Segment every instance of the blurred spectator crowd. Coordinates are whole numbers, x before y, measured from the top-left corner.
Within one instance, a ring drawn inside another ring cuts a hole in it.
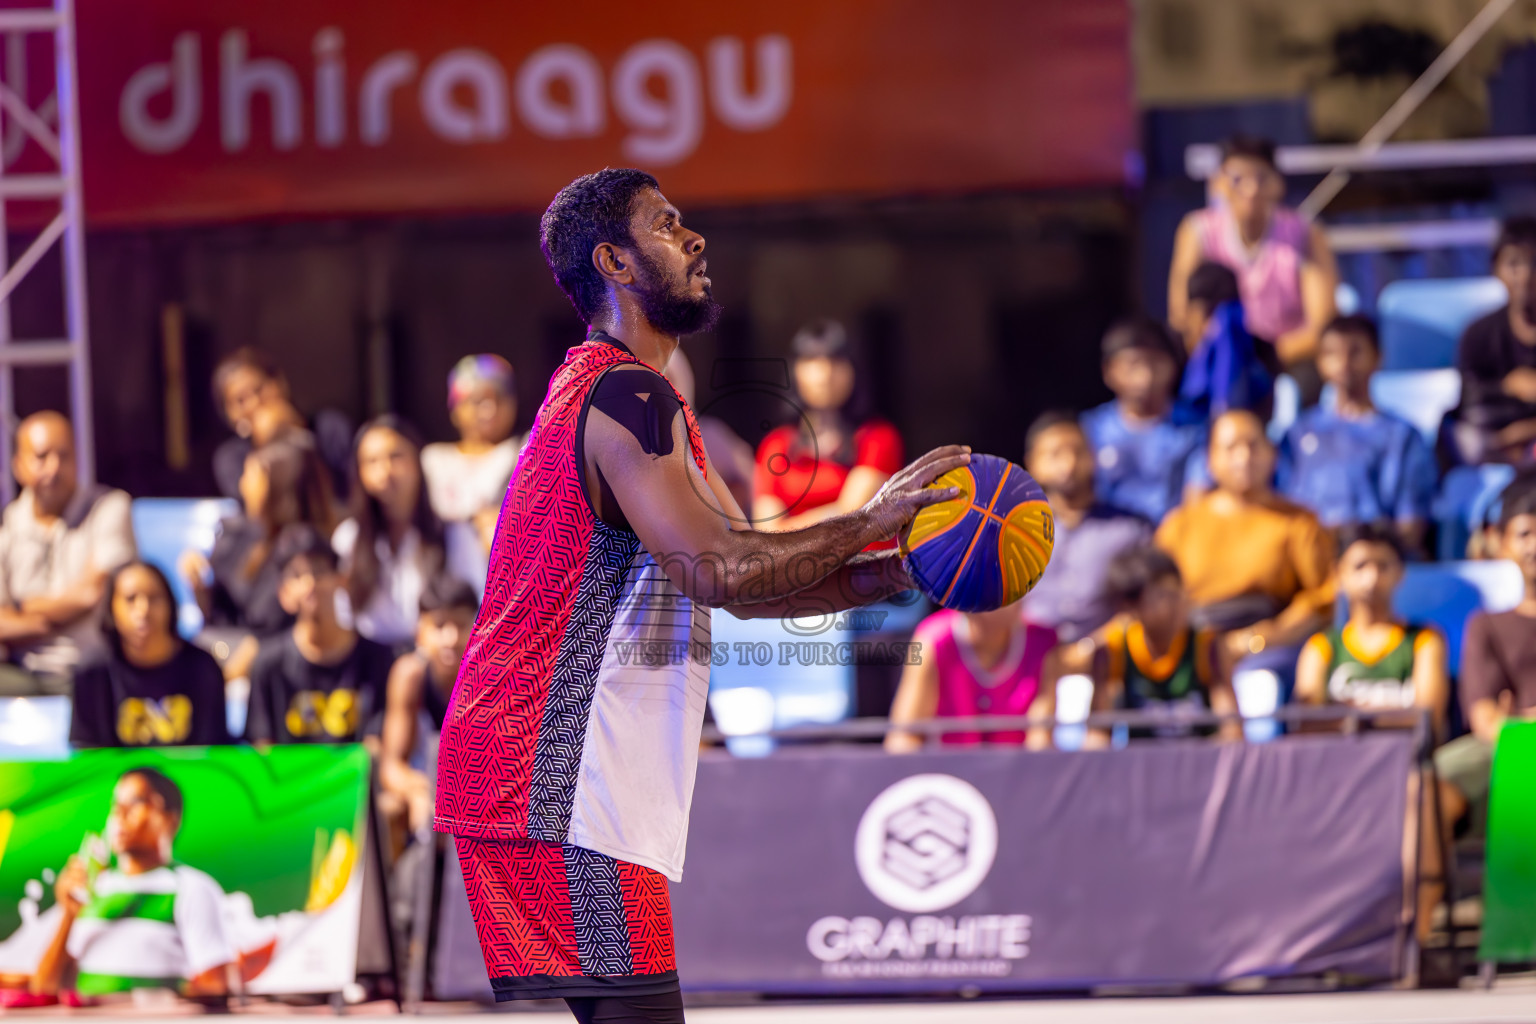
[[[1463,397],[1432,436],[1372,399],[1383,346],[1374,321],[1335,309],[1338,275],[1323,232],[1280,204],[1285,189],[1268,142],[1239,138],[1228,143],[1209,207],[1189,215],[1176,234],[1167,323],[1133,318],[1103,336],[1102,373],[1114,400],[1086,412],[1045,412],[1024,438],[1023,462],[1048,495],[1057,520],[1054,558],[1040,583],[1021,604],[978,615],[939,610],[916,626],[920,656],[902,671],[887,749],[913,751],[926,743],[913,724],[941,717],[1020,716],[1031,725],[987,733],[965,727],[940,742],[1049,745],[1064,680],[1078,680],[1093,710],[1139,712],[1132,728],[1087,730],[1082,745],[1099,748],[1154,735],[1242,737],[1243,686],[1271,688],[1268,704],[1344,705],[1378,714],[1378,724],[1432,723],[1447,828],[1486,802],[1493,741],[1504,718],[1536,710],[1536,219],[1509,219],[1491,258],[1510,301],[1465,329],[1457,359]],[[496,355],[468,355],[451,370],[446,396],[458,439],[427,445],[408,421],[387,414],[356,427],[334,409],[306,416],[293,406],[282,370],[256,350],[227,356],[213,374],[214,396],[234,435],[215,454],[215,479],[238,508],[221,522],[210,550],[192,548],[164,567],[138,553],[128,494],[79,484],[69,420],[47,411],[20,424],[13,469],[22,491],[0,520],[0,695],[72,694],[71,743],[81,746],[367,742],[378,756],[379,803],[396,856],[431,818],[430,754],[477,611],[499,508],[520,449],[512,366]],[[769,432],[755,451],[717,418],[699,422],[712,461],[760,530],[792,530],[862,506],[905,461],[903,441],[892,424],[868,414],[849,339],[837,322],[808,324],[792,342],[799,419]],[[1496,465],[1502,489],[1485,502],[1455,557],[1512,560],[1524,595],[1513,609],[1474,614],[1461,637],[1398,615],[1394,598],[1407,572],[1445,550],[1438,512],[1456,468]],[[694,375],[681,351],[666,371],[690,402]],[[193,642],[181,639],[189,600],[202,623]]]

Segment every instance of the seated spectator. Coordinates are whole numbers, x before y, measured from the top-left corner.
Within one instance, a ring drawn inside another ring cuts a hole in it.
[[[1230,268],[1238,277],[1247,330],[1269,351],[1260,356],[1273,368],[1283,365],[1297,381],[1307,405],[1315,402],[1321,386],[1311,366],[1321,329],[1334,317],[1339,272],[1321,224],[1309,224],[1295,211],[1284,206],[1285,182],[1276,165],[1274,144],[1268,140],[1239,136],[1223,142],[1221,166],[1212,182],[1213,204],[1185,216],[1176,234],[1168,288],[1169,319],[1176,329],[1187,331],[1187,301],[1189,278],[1201,262],[1215,262]]]
[[[1332,538],[1312,513],[1277,496],[1271,489],[1275,455],[1258,418],[1248,411],[1229,411],[1213,423],[1207,457],[1215,488],[1172,511],[1157,531],[1157,545],[1173,556],[1195,605],[1194,622],[1228,632],[1224,644],[1233,667],[1275,670],[1283,686],[1292,679],[1300,644],[1330,621],[1334,601]]]
[[[924,736],[901,730],[898,726],[940,718],[1007,717],[1027,715],[1040,723],[1024,730],[985,733],[967,732],[941,735],[941,743],[960,745],[1028,743],[1031,749],[1049,749],[1057,674],[1055,631],[1026,622],[1018,602],[987,613],[962,613],[944,608],[920,622],[912,639],[919,647],[919,660],[906,666],[889,716],[892,727],[885,740],[886,751],[907,754],[923,747]]]
[[[696,393],[694,372],[689,359],[680,345],[674,352],[664,370],[664,374],[678,391],[690,408],[694,408],[701,436],[709,463],[743,510],[752,509],[752,493],[755,458],[754,450],[721,418],[700,412],[695,405]]]
[[[1499,518],[1504,556],[1518,564],[1526,582],[1523,600],[1512,610],[1500,613],[1477,613],[1467,624],[1458,679],[1471,733],[1440,747],[1434,758],[1442,782],[1443,816],[1450,825],[1457,822],[1471,810],[1486,807],[1493,752],[1500,729],[1509,718],[1536,718],[1536,490],[1525,489],[1505,498]]]
[[[1297,666],[1296,699],[1307,703],[1345,705],[1373,712],[1420,708],[1430,711],[1434,727],[1443,734],[1449,698],[1447,650],[1444,636],[1433,626],[1414,626],[1399,621],[1392,611],[1392,597],[1404,574],[1404,551],[1398,534],[1388,526],[1356,524],[1345,527],[1338,537],[1337,585],[1348,604],[1348,622],[1313,635],[1303,649]],[[1417,725],[1417,714],[1393,721],[1390,717],[1380,724]]]
[[[1252,409],[1267,419],[1272,407],[1274,373],[1263,361],[1270,353],[1246,331],[1236,278],[1228,268],[1214,262],[1199,265],[1189,279],[1189,301],[1186,316],[1186,345],[1190,354],[1179,388],[1180,415],[1187,421],[1203,423],[1229,409]]]
[[[1196,628],[1190,622],[1190,600],[1175,562],[1156,547],[1144,546],[1121,552],[1108,564],[1108,589],[1122,613],[1094,635],[1093,663],[1094,712],[1135,711],[1170,720],[1167,726],[1130,728],[1130,737],[1207,735],[1218,732],[1216,728],[1178,723],[1180,716],[1191,714],[1237,714],[1238,708],[1231,684],[1228,660],[1213,630]],[[1089,734],[1084,747],[1100,749],[1109,746],[1110,732],[1094,728]],[[1220,726],[1219,733],[1225,739],[1241,739],[1243,726],[1235,719]]]
[[[275,434],[285,420],[303,420],[292,406],[286,377],[268,353],[252,348],[241,348],[221,359],[213,373],[213,402],[235,435],[219,445],[213,456],[214,477],[221,495],[239,498],[239,482],[244,470],[244,460],[251,450],[270,438],[256,437],[263,420],[257,413],[264,407],[285,407],[280,414],[266,416],[268,432]],[[345,496],[352,435],[351,423],[343,413],[333,409],[321,409],[308,424],[317,452],[331,473],[333,492]]]
[[[285,439],[254,448],[246,457],[239,485],[244,514],[224,520],[209,557],[190,549],[180,558],[180,571],[188,581],[209,625],[242,627],[258,637],[282,632],[292,624],[292,619],[277,600],[281,573],[271,556],[278,535],[291,524],[307,524],[328,537],[336,526],[334,503],[326,470],[312,451]]]
[[[356,626],[361,635],[387,646],[408,647],[415,635],[420,596],[426,582],[444,569],[480,588],[484,585],[484,552],[467,524],[453,524],[448,531],[432,511],[423,481],[420,457],[421,445],[414,428],[395,415],[385,415],[368,422],[357,432],[349,517],[338,526],[331,540],[341,561]]]
[[[465,357],[456,364],[448,377],[448,404],[452,421],[460,436],[459,442],[426,444],[421,450],[421,465],[432,510],[443,523],[471,523],[488,554],[493,539],[499,511],[526,435],[514,438],[512,434],[518,411],[512,366],[499,355],[485,354]]]
[[[156,566],[135,560],[117,569],[109,579],[100,618],[104,649],[93,654],[75,672],[69,743],[77,747],[107,747],[228,744],[224,674],[211,654],[182,640],[174,629],[176,603],[168,581]]]
[[[1384,521],[1394,523],[1404,548],[1420,553],[1438,480],[1433,453],[1413,425],[1373,407],[1369,382],[1380,361],[1376,327],[1368,317],[1353,315],[1336,319],[1324,330],[1316,362],[1323,381],[1335,389],[1332,408],[1319,406],[1302,411],[1279,446],[1277,489],[1292,500],[1311,509],[1325,526],[1336,528],[1350,524]]]
[[[1094,461],[1084,431],[1068,412],[1048,412],[1037,418],[1026,436],[1025,467],[1046,493],[1055,517],[1055,539],[1051,560],[1038,583],[1023,600],[1024,613],[1030,622],[1056,629],[1061,643],[1070,644],[1086,636],[1111,618],[1116,610],[1105,588],[1106,566],[1119,552],[1151,541],[1152,527],[1145,519],[1098,500],[1095,490]]]
[[[802,405],[801,421],[777,428],[764,437],[757,452],[751,515],[758,529],[777,531],[795,530],[862,507],[904,463],[902,441],[894,426],[878,418],[856,423],[851,401],[856,381],[847,335],[842,325],[826,319],[802,328],[793,341],[795,390]],[[874,546],[891,547],[894,542]]]
[[[433,579],[422,595],[414,650],[396,659],[388,680],[387,702],[383,718],[379,773],[381,814],[400,832],[417,833],[430,822],[432,814],[432,784],[425,773],[421,741],[427,727],[434,734],[441,731],[465,649],[479,606],[473,588],[461,581],[441,575]]]
[[[1533,270],[1536,266],[1536,217],[1513,217],[1504,222],[1493,253],[1493,272],[1506,287],[1510,299],[1504,307],[1475,321],[1464,330],[1458,346],[1457,364],[1462,376],[1462,400],[1452,417],[1452,435],[1460,461],[1473,465],[1489,462],[1529,463],[1536,436],[1536,290],[1533,286]]]
[[[335,552],[318,532],[307,526],[289,526],[278,540],[273,556],[281,570],[279,598],[284,609],[297,620],[290,631],[262,645],[252,667],[246,739],[254,743],[343,743],[356,741],[382,699],[393,659],[388,648],[362,637],[337,617],[336,600],[343,584]]]
[[[101,486],[81,487],[78,482],[73,431],[70,422],[58,412],[41,412],[28,417],[18,426],[13,471],[23,490],[0,517],[0,639],[9,653],[0,667],[0,694],[69,693],[69,679],[85,651],[101,641],[96,615],[110,573],[136,557],[129,495]]]
[[[1095,489],[1100,500],[1157,522],[1181,500],[1187,464],[1202,444],[1203,429],[1200,425],[1175,422],[1174,398],[1183,357],[1179,342],[1166,327],[1152,320],[1126,320],[1112,327],[1102,341],[1103,378],[1116,399],[1083,414],[1080,420],[1096,458]]]

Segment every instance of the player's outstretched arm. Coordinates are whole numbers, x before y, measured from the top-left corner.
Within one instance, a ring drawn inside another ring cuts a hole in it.
[[[679,406],[671,415],[647,393],[637,410],[632,383],[614,395],[604,379],[589,408],[583,441],[589,492],[603,517],[620,514],[676,586],[693,600],[714,607],[772,602],[819,584],[869,544],[896,535],[922,507],[957,496],[956,488],[926,488],[938,476],[969,462],[969,449],[955,445],[933,450],[892,476],[866,507],[798,531],[772,534],[732,527],[735,502],[725,504],[693,463]]]

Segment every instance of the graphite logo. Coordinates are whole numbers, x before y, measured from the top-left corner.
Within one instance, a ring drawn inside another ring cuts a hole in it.
[[[914,775],[891,786],[876,797],[862,816],[855,838],[855,861],[863,882],[876,897],[895,909],[916,913],[930,912],[950,907],[972,894],[987,876],[997,851],[996,817],[984,796],[967,782],[947,774]]]

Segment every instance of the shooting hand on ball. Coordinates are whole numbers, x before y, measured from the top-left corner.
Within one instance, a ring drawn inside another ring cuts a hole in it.
[[[946,473],[969,463],[971,449],[967,446],[950,445],[934,449],[912,462],[889,478],[863,510],[880,540],[894,536],[913,519],[922,508],[935,503],[954,499],[961,493],[959,487],[933,488],[927,486]]]

